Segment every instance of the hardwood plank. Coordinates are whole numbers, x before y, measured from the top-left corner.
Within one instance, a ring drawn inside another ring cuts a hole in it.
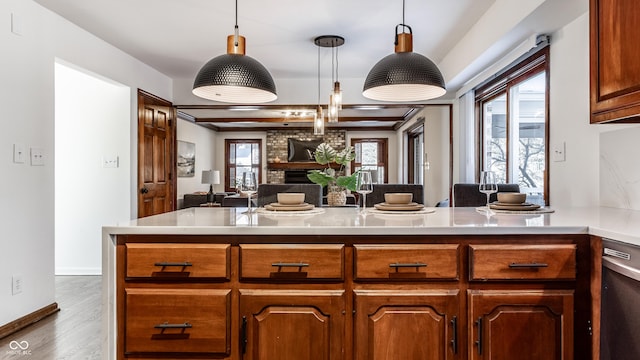
[[[40,359],[101,359],[101,276],[57,276],[55,280],[56,284],[56,298],[60,311],[0,340],[0,357],[4,356],[8,358],[19,357],[24,355],[11,353],[10,342],[15,341],[24,345],[28,342],[28,348],[24,350],[19,349],[15,351],[28,351],[29,358]]]

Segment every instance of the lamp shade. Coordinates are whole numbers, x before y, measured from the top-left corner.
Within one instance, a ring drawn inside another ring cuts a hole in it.
[[[220,171],[218,170],[213,170],[212,173],[212,184],[220,184]]]
[[[211,170],[203,170],[202,172],[201,183],[204,184],[213,184],[213,171]]]
[[[261,103],[273,101],[277,99],[275,83],[267,69],[256,60],[246,55],[228,53],[213,58],[201,68],[194,81],[192,94],[206,99],[232,103]]]
[[[389,55],[380,60],[370,71],[363,86],[363,96],[371,99],[385,101],[420,101],[440,97],[446,93],[445,83],[442,74],[434,63],[423,55],[412,52],[397,52]]]

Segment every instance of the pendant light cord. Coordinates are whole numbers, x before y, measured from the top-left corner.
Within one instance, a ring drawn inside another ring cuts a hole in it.
[[[317,69],[318,83],[317,81],[318,89],[318,106],[320,103],[320,49],[318,46],[317,57]]]
[[[236,0],[235,3],[235,18],[234,37],[234,46],[237,47],[238,47],[239,28],[238,27],[238,0]]]

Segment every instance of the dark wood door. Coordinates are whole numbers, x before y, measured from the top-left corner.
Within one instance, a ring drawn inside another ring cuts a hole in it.
[[[175,210],[175,190],[176,186],[175,171],[175,111],[171,103],[139,89],[138,94],[138,218]]]
[[[590,34],[591,122],[595,123],[623,119],[627,121],[640,122],[640,61],[640,48],[637,43],[640,36],[640,28],[637,23],[640,18],[640,11],[637,0],[590,0]]]
[[[511,359],[526,360],[572,360],[574,355],[573,348],[574,339],[573,332],[573,291],[565,290],[507,290],[503,291],[481,290],[469,290],[469,339],[471,360],[507,360]]]
[[[354,360],[405,360],[409,359],[432,360],[447,360],[458,359],[461,352],[458,340],[460,332],[457,322],[459,305],[458,290],[427,291],[411,290],[402,290],[392,291],[377,290],[373,291],[355,291],[355,303]]]
[[[344,350],[345,308],[344,291],[340,290],[241,290],[240,301],[241,325],[244,337],[241,341],[242,360],[296,360],[303,359],[326,360],[340,360],[344,358],[343,354]]]

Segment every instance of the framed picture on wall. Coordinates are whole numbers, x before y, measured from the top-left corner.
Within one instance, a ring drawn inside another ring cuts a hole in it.
[[[183,141],[177,140],[177,171],[178,177],[193,177],[195,174],[195,144],[190,142]]]

